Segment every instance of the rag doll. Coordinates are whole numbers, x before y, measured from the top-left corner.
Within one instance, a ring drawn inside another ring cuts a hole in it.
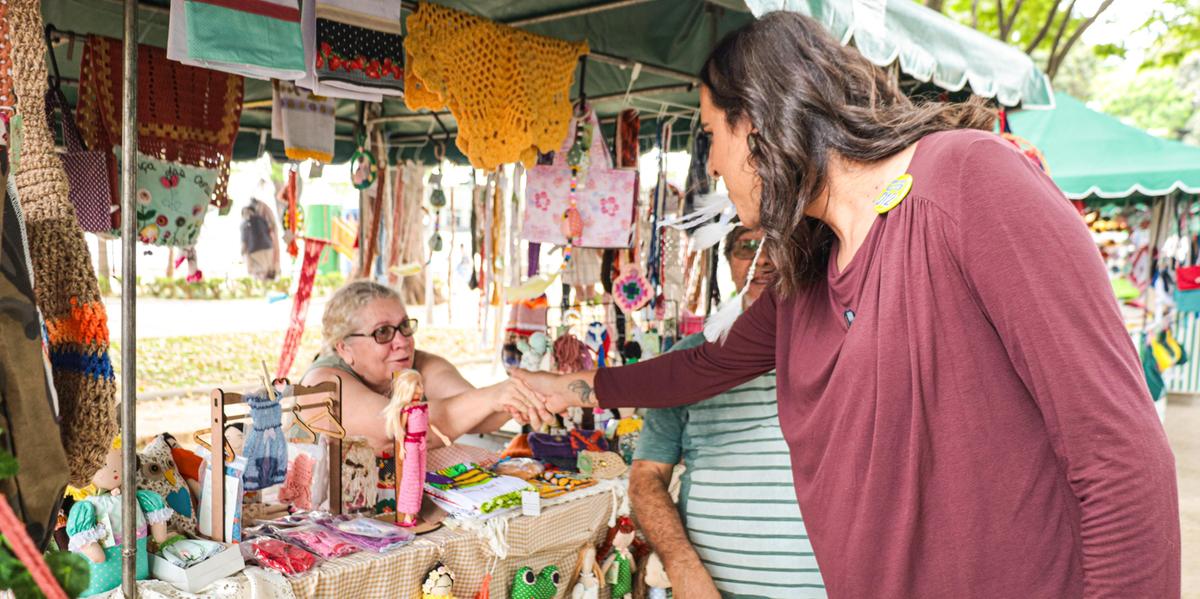
[[[636,530],[632,521],[628,516],[620,516],[617,521],[617,525],[609,530],[606,542],[600,553],[606,553],[607,549],[611,548],[611,552],[607,556],[601,569],[609,588],[611,599],[631,599],[633,590],[633,575],[635,568],[635,562],[631,547],[638,543],[636,536]]]
[[[452,444],[451,440],[429,421],[429,405],[424,401],[422,377],[417,371],[409,369],[397,373],[394,378],[390,402],[383,410],[387,435],[395,441],[397,462],[396,523],[402,526],[411,527],[416,525],[416,519],[421,507],[426,466],[426,432],[433,431],[447,447]]]
[[[600,582],[603,578],[603,574],[596,560],[596,549],[589,544],[580,551],[577,574],[578,580],[572,591],[571,599],[599,599]]]
[[[455,599],[453,592],[454,577],[448,568],[442,563],[438,563],[428,574],[421,588],[421,599]]]
[[[644,570],[644,581],[648,589],[647,595],[647,599],[667,599],[667,589],[671,588],[671,583],[667,576],[665,569],[657,553],[652,553],[647,560]]]
[[[544,357],[550,347],[550,343],[546,334],[542,332],[534,332],[529,336],[527,341],[519,339],[516,342],[516,347],[521,353],[520,367],[525,370],[530,371],[536,371],[541,369],[541,364]]]
[[[80,596],[85,597],[109,591],[121,585],[122,576],[122,537],[123,532],[121,491],[123,468],[120,438],[113,442],[102,466],[91,479],[97,493],[77,501],[71,508],[67,524],[70,550],[83,555],[89,560],[90,583]],[[168,540],[167,523],[173,512],[166,504],[162,496],[152,491],[140,490],[136,492],[139,509],[136,515],[138,533],[135,542],[137,546],[136,571],[138,580],[149,578],[149,562],[147,552],[147,527],[157,543],[161,545]]]

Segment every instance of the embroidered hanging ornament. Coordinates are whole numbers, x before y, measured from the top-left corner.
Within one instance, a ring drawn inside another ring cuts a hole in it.
[[[297,173],[294,168],[288,170],[288,179],[282,192],[286,205],[281,219],[284,231],[284,239],[287,244],[287,252],[295,259],[299,254],[299,248],[297,244],[298,235],[304,224],[303,212],[299,210],[298,204],[297,181]]]
[[[363,190],[371,186],[376,180],[378,173],[378,165],[374,154],[367,149],[367,145],[365,132],[359,131],[356,150],[352,155],[350,160],[351,166],[351,178],[353,186],[359,190]]]
[[[719,341],[723,343],[733,325],[742,312],[745,294],[754,276],[758,260],[765,244],[761,243],[755,253],[742,288],[734,297],[722,304],[718,309],[708,316],[704,326],[704,335],[707,341],[714,342]]]
[[[614,301],[621,310],[627,314],[632,314],[647,304],[651,298],[652,290],[650,282],[643,275],[639,266],[632,264],[627,264],[622,267],[621,274],[614,282],[613,287]]]
[[[430,257],[431,261],[433,253],[440,252],[443,248],[443,239],[440,233],[440,217],[441,209],[446,206],[447,200],[442,186],[443,176],[444,146],[439,145],[434,149],[438,159],[438,172],[429,179],[432,189],[429,202],[434,209],[434,231],[429,242],[431,252]]]
[[[588,158],[587,148],[590,148],[592,140],[592,127],[586,126],[590,109],[582,105],[580,109],[583,115],[579,117],[575,131],[575,139],[574,144],[568,153],[567,161],[571,171],[569,199],[569,205],[562,215],[561,230],[567,241],[563,251],[564,266],[570,262],[574,243],[582,236],[584,227],[583,219],[577,207],[577,188],[580,180],[586,177]]]

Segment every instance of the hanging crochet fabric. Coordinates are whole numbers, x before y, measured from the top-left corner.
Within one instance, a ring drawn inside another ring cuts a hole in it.
[[[566,136],[572,108],[568,94],[577,59],[588,52],[587,42],[567,42],[522,31],[438,5],[423,3],[407,20],[409,36],[406,40],[405,104],[411,109],[450,110],[459,125],[457,146],[476,168],[490,169],[519,160],[531,168],[538,153],[556,149]]]
[[[201,68],[191,67],[169,60],[163,49],[139,44],[137,73],[138,89],[138,151],[152,158],[182,165],[217,170],[217,177],[208,201],[226,214],[232,204],[227,194],[229,166],[238,129],[243,99],[243,77]],[[82,58],[76,119],[87,146],[92,150],[112,149],[121,143],[122,44],[120,40],[89,35]],[[114,198],[117,177],[113,172]]]
[[[401,3],[393,0],[315,0],[315,55],[313,65],[317,81],[324,86],[352,91],[398,96],[404,92],[403,45],[401,18]]]
[[[327,163],[333,159],[335,124],[335,101],[331,98],[319,96],[297,88],[294,84],[283,81],[275,81],[273,85],[271,137],[283,140],[286,158],[297,161],[309,159]]]
[[[115,381],[108,351],[109,346],[107,318],[88,250],[69,200],[67,180],[45,117],[44,100],[48,85],[43,28],[39,2],[17,2],[8,4],[12,41],[13,76],[18,110],[25,120],[22,156],[15,178],[24,215],[33,268],[34,296],[44,322],[57,397],[61,437],[66,450],[71,484],[85,486],[104,461],[112,439],[116,436],[115,405]]]
[[[244,398],[250,409],[252,426],[245,436],[243,455],[248,461],[244,477],[244,489],[249,492],[285,482],[289,457],[281,424],[281,403],[268,395],[272,391],[264,390],[263,394],[249,395]]]
[[[276,79],[293,80],[305,75],[300,30],[300,11],[295,0],[240,0],[236,3],[225,0],[171,0],[167,55],[170,59],[186,64],[265,80]]]
[[[276,373],[276,377],[282,378],[287,377],[296,356],[304,329],[316,271],[322,251],[326,245],[324,241],[310,238],[304,238],[304,256],[292,310],[289,327],[285,335],[284,343]]]

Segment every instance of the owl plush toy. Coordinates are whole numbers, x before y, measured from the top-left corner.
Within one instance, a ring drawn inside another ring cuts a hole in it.
[[[152,440],[139,455],[139,472],[137,484],[138,489],[153,491],[163,497],[166,503],[174,512],[168,523],[168,528],[182,534],[194,536],[197,531],[197,523],[192,496],[172,457],[171,448],[164,435],[159,435]]]
[[[531,567],[523,567],[518,570],[514,577],[510,595],[511,599],[553,599],[556,595],[561,582],[561,578],[556,566],[551,565],[544,568],[535,576]]]

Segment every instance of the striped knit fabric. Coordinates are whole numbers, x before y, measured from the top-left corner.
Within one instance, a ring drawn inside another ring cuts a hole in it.
[[[86,243],[69,200],[66,174],[55,151],[54,140],[45,120],[44,97],[48,85],[40,1],[34,0],[9,1],[14,87],[18,100],[17,107],[25,122],[22,156],[15,178],[25,216],[33,267],[35,300],[44,320],[59,407],[60,432],[67,453],[71,484],[84,486],[104,461],[107,450],[116,433],[115,408],[115,381],[109,356],[108,321]]]

